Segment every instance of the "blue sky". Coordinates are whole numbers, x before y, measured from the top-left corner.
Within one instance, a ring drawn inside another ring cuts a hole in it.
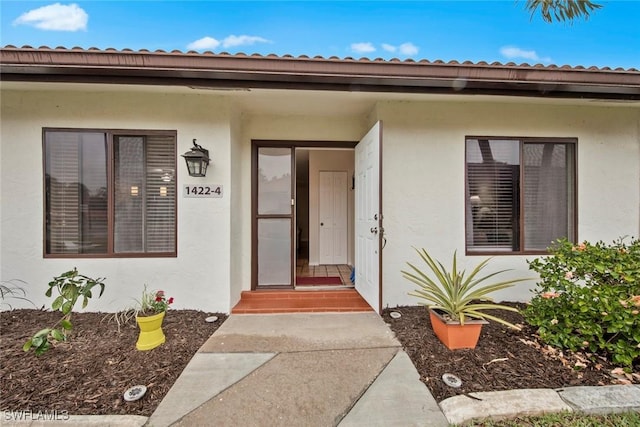
[[[502,62],[555,64],[559,65],[640,68],[640,1],[601,1],[604,7],[594,13],[588,21],[548,24],[537,16],[532,19],[524,7],[524,0],[484,1],[410,1],[406,2],[364,1],[126,1],[0,1],[1,45],[98,48],[198,51],[292,55],[383,58]]]

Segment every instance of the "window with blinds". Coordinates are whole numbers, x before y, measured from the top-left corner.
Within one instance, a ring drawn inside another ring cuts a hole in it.
[[[466,138],[466,244],[468,252],[508,253],[543,252],[558,238],[565,237],[576,240],[575,223],[576,214],[575,203],[575,141],[527,138]]]
[[[176,132],[129,132],[125,135],[109,132],[46,129],[44,134],[45,144],[45,189],[46,199],[45,216],[46,230],[45,255],[83,254],[123,256],[149,254],[170,256],[176,254]]]

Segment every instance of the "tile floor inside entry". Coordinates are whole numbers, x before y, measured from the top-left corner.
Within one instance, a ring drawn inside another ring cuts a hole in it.
[[[296,276],[305,277],[328,277],[337,276],[341,277],[344,286],[352,287],[354,286],[350,278],[352,270],[350,266],[345,264],[337,265],[326,265],[310,266],[307,258],[298,258],[296,268]]]

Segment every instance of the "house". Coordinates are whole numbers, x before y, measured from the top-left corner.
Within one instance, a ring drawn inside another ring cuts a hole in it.
[[[436,258],[448,263],[455,250],[466,268],[491,255],[490,269],[512,268],[511,277],[531,276],[526,260],[540,255],[558,237],[593,241],[640,235],[640,74],[638,70],[487,63],[215,54],[211,53],[15,47],[1,48],[1,280],[20,279],[28,283],[28,295],[38,306],[50,303],[43,293],[50,278],[75,266],[84,275],[107,278],[105,296],[89,303],[92,310],[116,311],[129,305],[146,284],[175,296],[176,307],[229,312],[244,291],[293,287],[297,260],[305,256],[310,266],[342,264],[355,267],[355,287],[374,309],[417,303],[408,293],[414,287],[400,275],[407,261],[418,261],[412,246],[427,248]],[[210,162],[205,176],[190,176],[181,155],[197,145],[208,151]],[[497,300],[528,300],[533,281],[502,292]]]

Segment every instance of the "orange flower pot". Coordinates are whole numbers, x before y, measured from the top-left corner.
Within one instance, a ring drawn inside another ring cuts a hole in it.
[[[483,324],[489,323],[483,320],[466,320],[464,326],[456,321],[446,321],[441,314],[429,308],[430,318],[433,330],[436,335],[445,346],[451,350],[460,349],[471,349],[475,348],[479,339],[480,333]]]
[[[140,330],[139,337],[136,344],[136,348],[139,350],[150,350],[157,347],[165,342],[166,338],[162,330],[162,323],[165,316],[165,312],[162,312],[155,315],[149,316],[135,317]]]

